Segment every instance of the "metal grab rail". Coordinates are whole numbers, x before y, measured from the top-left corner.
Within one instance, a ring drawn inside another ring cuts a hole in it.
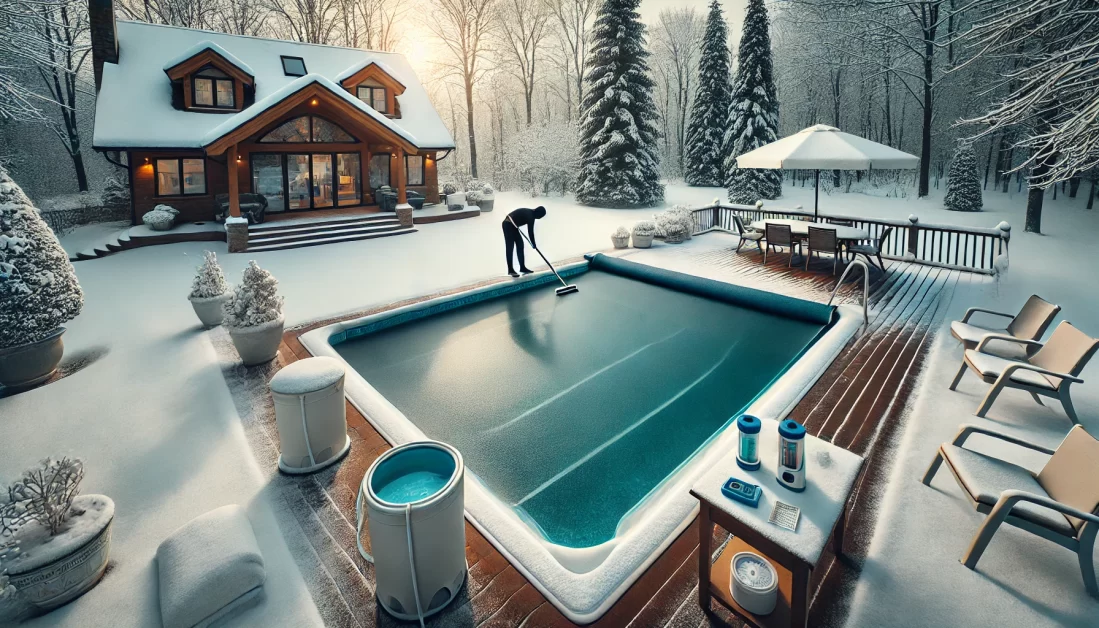
[[[855,259],[848,264],[832,292],[827,305],[831,306],[834,299],[839,289],[843,284],[844,280],[853,267],[857,266],[861,266],[864,274],[862,303],[864,311],[864,324],[868,325],[869,321],[868,316],[868,301],[869,279],[869,268],[864,260]]]

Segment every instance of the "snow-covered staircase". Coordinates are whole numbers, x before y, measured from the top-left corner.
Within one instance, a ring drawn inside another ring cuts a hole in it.
[[[70,261],[79,261],[99,258],[131,247],[127,246],[130,242],[129,229],[123,229],[116,233],[108,236],[95,244],[84,248],[70,256]]]
[[[416,232],[415,228],[403,227],[393,214],[376,214],[356,217],[338,217],[298,222],[272,222],[249,226],[248,252],[271,251],[399,235]]]

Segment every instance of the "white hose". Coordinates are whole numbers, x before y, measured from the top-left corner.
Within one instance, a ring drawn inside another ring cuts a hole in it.
[[[416,605],[417,614],[421,628],[424,628],[424,617],[419,595],[413,548],[411,519],[412,503],[406,503],[406,528],[413,589]]]
[[[361,542],[362,524],[364,519],[364,515],[362,511],[362,506],[364,494],[362,481],[360,483],[358,495],[355,503],[356,507],[356,542],[359,553],[364,559],[373,564],[374,560],[370,554],[366,552]]]

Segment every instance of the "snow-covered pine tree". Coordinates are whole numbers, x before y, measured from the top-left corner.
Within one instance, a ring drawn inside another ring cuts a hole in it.
[[[42,340],[79,314],[83,305],[83,294],[72,265],[52,230],[48,227],[23,191],[11,178],[6,170],[0,165],[0,348],[17,346]]]
[[[664,188],[659,179],[658,129],[656,125],[657,113],[652,97],[654,87],[647,61],[645,30],[638,12],[640,0],[602,0],[593,28],[579,133],[581,163],[575,197],[582,204],[619,208],[651,206],[663,201]]]
[[[723,140],[728,127],[731,92],[727,26],[718,0],[711,0],[700,56],[698,84],[687,130],[686,166],[685,179],[688,184],[694,186],[722,186],[725,182]]]
[[[253,327],[282,320],[283,297],[277,294],[277,281],[270,272],[260,268],[253,259],[244,271],[241,282],[234,287],[231,298],[227,300],[224,306],[225,317],[224,322],[227,327],[236,328]]]
[[[761,199],[775,199],[781,195],[782,176],[779,170],[736,168],[736,157],[777,140],[778,118],[778,104],[774,79],[768,16],[763,0],[749,0],[739,46],[738,63],[729,109],[729,125],[724,140],[726,186],[731,202],[749,204]]]
[[[959,143],[949,169],[946,193],[944,199],[944,206],[949,210],[971,212],[981,211],[983,204],[981,185],[977,168],[977,162],[972,143],[963,141]]]
[[[197,299],[206,299],[223,295],[229,287],[225,279],[223,271],[217,261],[216,254],[211,251],[204,251],[204,262],[199,268],[193,281],[190,298]]]

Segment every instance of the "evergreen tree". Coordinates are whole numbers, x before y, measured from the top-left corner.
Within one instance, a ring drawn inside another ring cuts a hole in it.
[[[731,93],[727,26],[718,0],[711,0],[699,64],[699,80],[687,130],[686,166],[685,181],[693,186],[722,186],[725,181],[723,139],[728,128]]]
[[[726,183],[731,203],[754,203],[758,200],[778,198],[781,194],[782,175],[778,170],[737,168],[735,157],[777,140],[778,118],[778,104],[774,82],[768,16],[763,0],[749,0],[739,47],[738,64],[729,111],[729,125],[724,140]]]
[[[651,206],[663,201],[664,188],[659,179],[657,111],[652,98],[654,87],[647,61],[649,54],[645,47],[645,30],[637,10],[641,0],[603,0],[594,23],[581,114],[579,137],[581,162],[576,191],[576,200],[584,204],[618,208]]]
[[[972,212],[981,211],[983,206],[982,191],[977,166],[977,159],[971,143],[967,142],[959,142],[948,172],[947,190],[944,199],[944,205],[948,210]]]

